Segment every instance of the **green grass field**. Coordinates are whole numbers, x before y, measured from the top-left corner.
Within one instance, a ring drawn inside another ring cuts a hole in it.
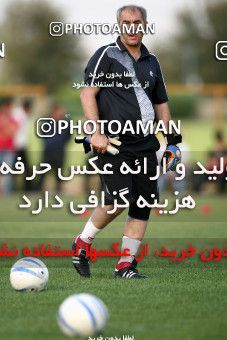
[[[1,274],[0,278],[1,292],[1,312],[0,339],[64,339],[58,327],[56,320],[56,315],[59,305],[67,296],[75,293],[86,292],[94,294],[103,299],[109,310],[110,319],[103,333],[103,338],[127,335],[134,336],[135,340],[184,339],[227,339],[227,275],[226,257],[219,262],[202,262],[198,258],[179,263],[172,262],[167,259],[156,258],[150,254],[140,265],[141,272],[148,274],[150,279],[140,281],[113,279],[111,275],[117,260],[108,258],[99,260],[91,265],[93,277],[89,279],[81,279],[76,273],[69,258],[60,259],[46,258],[42,259],[48,267],[50,276],[47,290],[39,293],[17,293],[11,287],[9,281],[9,271],[16,258],[1,259]],[[162,245],[169,245],[171,249],[185,247],[192,242],[196,248],[203,247],[208,243],[214,246],[222,244],[226,246],[227,234],[227,226],[226,197],[197,197],[197,208],[192,212],[183,212],[173,218],[151,216],[145,240],[149,245],[149,250]],[[5,240],[9,245],[20,244],[33,245],[41,242],[54,244],[58,243],[70,248],[72,237],[80,231],[86,220],[81,217],[69,217],[62,209],[56,216],[51,211],[38,218],[28,217],[17,208],[18,197],[11,197],[0,201],[0,235],[1,245]],[[110,244],[121,238],[125,212],[101,234],[94,244],[98,248],[108,248]],[[204,204],[212,207],[211,212],[207,215],[202,214],[200,209]]]

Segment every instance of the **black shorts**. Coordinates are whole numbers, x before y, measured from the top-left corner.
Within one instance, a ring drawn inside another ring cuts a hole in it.
[[[158,164],[155,150],[143,148],[139,149],[139,151],[131,146],[120,148],[120,153],[116,156],[107,153],[103,154],[94,153],[98,156],[97,164],[100,169],[102,169],[106,163],[112,164],[112,168],[113,174],[104,174],[100,175],[102,188],[105,194],[105,205],[112,205],[115,199],[119,204],[123,203],[118,192],[128,189],[128,194],[123,196],[129,201],[129,216],[137,219],[146,220],[149,218],[150,210],[149,208],[139,208],[136,203],[141,194],[148,203],[152,204],[154,200],[159,198],[157,180],[150,180],[150,177],[154,177],[157,172],[157,166]],[[119,169],[124,161],[130,168],[136,170],[137,168],[136,161],[139,162],[142,167],[141,172],[137,174],[122,174]],[[144,173],[143,165],[145,156],[147,160],[147,171]]]

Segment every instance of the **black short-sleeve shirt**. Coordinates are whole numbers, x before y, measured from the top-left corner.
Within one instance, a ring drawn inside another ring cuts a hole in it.
[[[168,101],[168,98],[159,62],[154,54],[150,54],[145,46],[141,43],[141,56],[137,61],[131,56],[119,37],[116,42],[100,48],[94,54],[89,61],[85,70],[84,82],[88,85],[102,87],[97,96],[97,101],[99,112],[99,119],[112,120],[117,120],[123,125],[129,119],[134,127],[137,121],[141,119],[144,124],[151,120],[154,121],[155,115],[153,104],[160,104]],[[134,135],[127,133],[120,138],[130,143],[142,141],[150,137],[141,133]]]

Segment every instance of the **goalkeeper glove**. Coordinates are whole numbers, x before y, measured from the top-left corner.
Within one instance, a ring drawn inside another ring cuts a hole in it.
[[[166,135],[167,142],[167,146],[162,158],[161,163],[162,167],[163,166],[163,162],[165,158],[166,170],[166,171],[170,171],[168,170],[174,171],[176,170],[176,166],[181,162],[181,152],[179,148],[176,144],[181,143],[182,141],[182,136],[180,135],[179,135],[170,134]]]

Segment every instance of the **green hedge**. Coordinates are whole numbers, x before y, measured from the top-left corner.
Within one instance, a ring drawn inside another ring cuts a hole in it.
[[[173,118],[176,119],[192,118],[196,114],[198,97],[193,95],[176,95],[169,97],[169,104],[171,113]],[[81,118],[83,116],[82,111],[79,95],[79,91],[71,88],[61,88],[55,95],[57,101],[64,105],[72,118],[77,119]]]
[[[72,119],[80,119],[83,115],[82,109],[79,96],[80,92],[79,91],[72,88],[66,88],[64,87],[57,91],[54,95],[54,97],[58,103],[59,103],[65,107],[68,113]]]
[[[197,105],[197,97],[193,95],[177,95],[173,96],[169,96],[169,105],[171,114],[174,119],[178,119],[191,118],[196,115]]]

